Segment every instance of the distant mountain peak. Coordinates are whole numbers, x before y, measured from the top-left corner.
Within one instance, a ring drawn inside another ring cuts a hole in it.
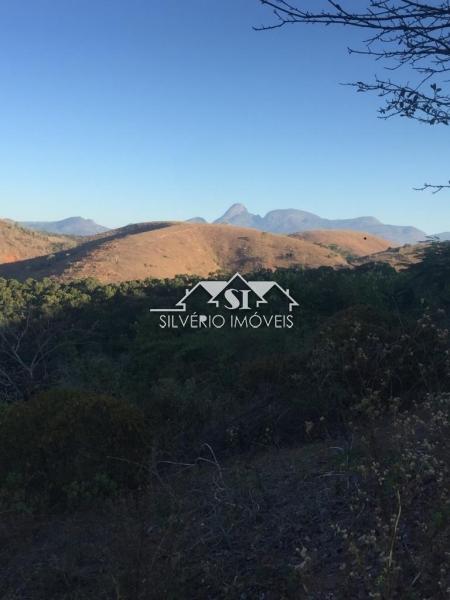
[[[80,216],[73,216],[57,221],[46,222],[40,221],[28,221],[19,223],[21,226],[38,231],[54,233],[67,235],[86,236],[94,235],[108,231],[108,228],[98,224],[91,219],[86,219]]]
[[[259,226],[262,222],[262,216],[251,214],[243,204],[239,203],[235,203],[218,219],[214,221],[214,223],[221,224],[227,223],[246,227],[250,227],[258,229],[263,229]]]
[[[264,217],[249,212],[243,204],[235,203],[218,219],[214,223],[227,223],[232,225],[252,228],[273,233],[288,234],[311,230],[327,230],[334,229],[360,231],[374,235],[396,244],[415,243],[425,239],[426,233],[416,228],[408,226],[397,226],[385,224],[372,216],[365,216],[347,219],[327,219],[307,211],[296,209],[277,209],[269,211]]]
[[[235,203],[222,215],[221,219],[228,219],[236,217],[240,215],[247,214],[248,214],[248,211],[246,207],[241,203]]]

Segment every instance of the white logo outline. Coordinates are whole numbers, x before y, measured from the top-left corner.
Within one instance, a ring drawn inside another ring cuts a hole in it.
[[[194,291],[200,288],[204,289],[211,297],[206,303],[219,307],[219,302],[217,298],[221,292],[227,288],[232,282],[236,280],[246,285],[257,295],[258,299],[255,306],[259,307],[262,304],[269,304],[264,295],[275,288],[278,289],[285,295],[289,302],[289,313],[295,307],[300,306],[292,297],[288,289],[283,289],[276,281],[248,281],[237,271],[228,281],[206,280],[199,281],[195,286],[186,290],[185,295],[176,304],[174,308],[151,308],[149,312],[157,312],[161,313],[170,312],[187,312],[186,300],[192,295]]]

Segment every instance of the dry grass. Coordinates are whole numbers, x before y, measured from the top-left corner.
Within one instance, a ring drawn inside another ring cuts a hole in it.
[[[290,236],[294,238],[309,241],[327,247],[334,249],[344,255],[361,256],[366,256],[378,252],[384,251],[394,244],[383,239],[367,233],[357,231],[337,230],[313,230],[293,234]]]
[[[4,220],[0,220],[0,263],[10,263],[40,256],[48,255],[61,250],[74,247],[77,243],[74,238],[52,234],[46,234],[29,230],[21,227],[12,222]]]
[[[384,251],[375,253],[368,256],[364,256],[353,259],[352,262],[355,266],[371,262],[388,264],[397,270],[404,270],[419,262],[423,259],[423,253],[430,245],[426,243],[418,243],[420,244],[410,245],[409,244],[395,248],[390,248]]]
[[[17,278],[55,276],[65,280],[93,277],[104,283],[147,278],[169,278],[179,274],[192,274],[206,277],[217,270],[246,272],[261,268],[289,267],[296,265],[307,267],[330,266],[335,267],[344,266],[348,263],[340,254],[305,240],[299,240],[286,236],[261,232],[251,229],[222,225],[183,223],[146,223],[123,228],[91,239],[69,252],[58,253],[55,257],[22,262],[5,266],[0,271],[0,275]]]

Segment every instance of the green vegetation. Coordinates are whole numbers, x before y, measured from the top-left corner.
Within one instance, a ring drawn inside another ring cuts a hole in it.
[[[254,274],[259,279],[276,279],[300,304],[293,329],[219,330],[160,329],[149,307],[174,305],[194,280],[181,276],[169,281],[150,280],[103,286],[92,280],[73,282],[0,280],[0,480],[1,546],[11,551],[0,550],[0,596],[6,598],[353,598],[445,598],[449,579],[445,558],[449,531],[449,432],[450,356],[449,351],[450,245],[440,244],[427,249],[422,263],[400,274],[388,266],[370,265],[351,270],[284,270]],[[36,539],[44,539],[59,559],[36,561]],[[64,546],[52,527],[66,531],[74,549]]]
[[[137,486],[139,480],[140,462],[146,451],[146,436],[143,417],[140,410],[131,404],[113,398],[86,393],[52,390],[43,393],[26,403],[17,403],[3,409],[0,419],[1,454],[0,459],[0,477],[4,483],[3,492],[8,503],[12,499],[21,503],[14,507],[29,510],[39,507],[68,505],[116,492],[117,488]]]

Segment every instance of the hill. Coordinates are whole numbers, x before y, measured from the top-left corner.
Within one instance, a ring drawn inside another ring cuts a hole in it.
[[[85,236],[92,236],[109,230],[105,227],[96,223],[90,219],[86,219],[78,216],[76,217],[70,217],[62,220],[49,222],[39,221],[29,221],[18,223],[22,226],[34,230],[60,234],[64,235]]]
[[[420,262],[422,262],[424,256],[424,252],[430,245],[430,243],[421,243],[412,245],[408,244],[397,248],[392,248],[366,256],[355,257],[351,262],[355,266],[357,266],[369,263],[382,263],[390,265],[398,271],[400,271]]]
[[[300,302],[291,327],[162,328],[148,309],[159,304],[174,306],[188,281],[145,281],[103,286],[84,281],[0,281],[2,328],[0,339],[0,509],[0,598],[6,600],[83,599],[87,600],[234,599],[285,600],[402,599],[444,599],[448,584],[450,453],[449,293],[450,244],[432,245],[427,260],[405,274],[382,268],[281,270],[269,276]],[[170,224],[145,224],[113,234],[118,241],[134,235],[171,234]]]
[[[235,226],[252,228],[266,232],[287,234],[315,230],[346,230],[364,232],[383,239],[395,246],[407,243],[415,243],[426,240],[427,234],[423,231],[411,226],[401,226],[385,224],[374,217],[368,216],[346,219],[326,219],[307,211],[296,209],[279,209],[270,211],[264,216],[250,213],[243,204],[235,203],[220,217],[213,224],[230,224]],[[42,221],[25,221],[18,224],[24,227],[35,230],[66,235],[84,236],[88,237],[111,231],[91,220],[80,217],[70,217],[59,221],[46,222]],[[207,224],[206,220],[198,215],[185,222],[190,223]],[[442,240],[448,239],[449,233],[436,234]]]
[[[245,206],[241,204],[234,204],[214,223],[227,224],[256,228],[263,231],[288,234],[310,230],[340,229],[365,232],[384,239],[395,245],[399,245],[407,243],[416,243],[426,238],[426,233],[412,226],[400,226],[384,224],[372,216],[347,219],[338,219],[332,220],[323,218],[313,213],[295,209],[282,209],[270,211],[263,217],[248,212]]]
[[[291,234],[290,237],[301,239],[312,242],[335,251],[347,258],[365,256],[380,252],[387,250],[390,246],[389,242],[381,238],[361,232],[341,230],[314,230],[300,233]]]
[[[127,226],[95,237],[68,251],[60,252],[51,258],[38,258],[0,266],[0,276],[21,279],[32,277],[37,279],[52,276],[67,280],[94,277],[103,282],[117,282],[150,277],[157,278],[169,278],[179,274],[193,274],[205,277],[218,270],[247,272],[259,268],[286,267],[300,265],[306,267],[330,266],[335,267],[344,266],[348,263],[340,254],[307,240],[261,232],[252,229],[222,225],[187,223],[153,222]]]
[[[9,263],[46,255],[49,255],[59,251],[74,247],[77,243],[75,239],[64,236],[45,234],[38,232],[28,230],[9,220],[0,220],[0,263]]]

